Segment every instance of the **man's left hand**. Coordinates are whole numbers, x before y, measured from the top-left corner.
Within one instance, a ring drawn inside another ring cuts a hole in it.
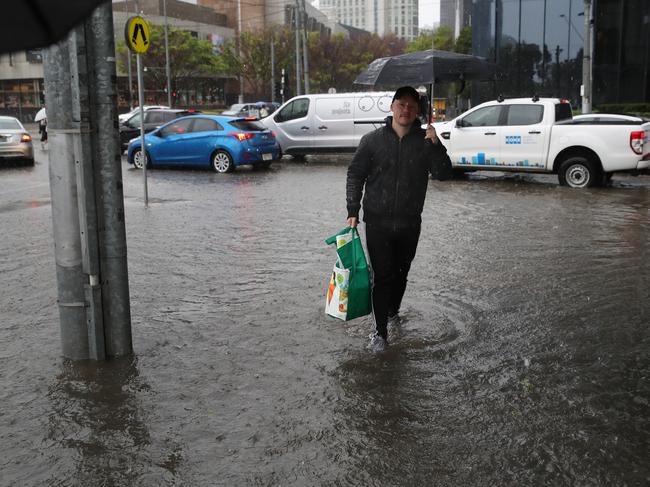
[[[434,127],[430,124],[429,124],[426,129],[425,140],[430,139],[433,144],[437,144],[438,143],[438,139],[436,131]]]

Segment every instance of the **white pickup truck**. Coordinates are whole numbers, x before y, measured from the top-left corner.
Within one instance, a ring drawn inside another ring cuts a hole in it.
[[[482,170],[525,172],[557,173],[560,184],[576,188],[584,188],[606,183],[613,173],[642,171],[650,168],[650,124],[623,120],[619,121],[589,122],[573,120],[570,104],[565,100],[535,97],[523,99],[501,99],[484,103],[469,110],[451,121],[433,124],[448,151],[454,172]]]

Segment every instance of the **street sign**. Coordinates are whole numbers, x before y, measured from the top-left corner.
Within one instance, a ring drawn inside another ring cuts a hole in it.
[[[125,25],[125,40],[128,47],[131,51],[140,54],[146,53],[150,45],[150,27],[146,20],[140,16],[132,16],[127,21]]]

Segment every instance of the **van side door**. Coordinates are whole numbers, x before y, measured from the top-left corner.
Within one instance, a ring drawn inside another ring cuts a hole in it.
[[[273,116],[277,129],[276,135],[281,147],[282,151],[289,154],[305,154],[310,152],[312,145],[313,131],[313,119],[309,117],[310,107],[310,99],[305,97],[295,99],[287,104]]]
[[[329,149],[345,149],[354,150],[358,144],[355,141],[353,125],[354,105],[354,98],[342,96],[326,96],[314,98],[314,136],[313,147],[315,151],[326,151]]]

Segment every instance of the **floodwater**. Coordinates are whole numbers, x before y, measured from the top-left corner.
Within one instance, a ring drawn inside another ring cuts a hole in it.
[[[323,240],[345,226],[344,187],[347,157],[326,157],[299,164],[288,159],[264,173],[244,169],[223,176],[204,171],[158,170],[149,171],[150,208],[143,208],[141,173],[124,168],[134,359],[74,363],[61,359],[47,164],[39,150],[36,168],[0,168],[0,312],[0,377],[0,485],[7,486],[643,486],[650,484],[650,212],[650,177],[615,177],[611,188],[579,191],[562,188],[549,176],[479,175],[460,181],[429,183],[422,235],[403,304],[404,333],[384,354],[374,354],[364,349],[372,326],[368,317],[345,323],[324,316],[324,291],[336,254]]]

